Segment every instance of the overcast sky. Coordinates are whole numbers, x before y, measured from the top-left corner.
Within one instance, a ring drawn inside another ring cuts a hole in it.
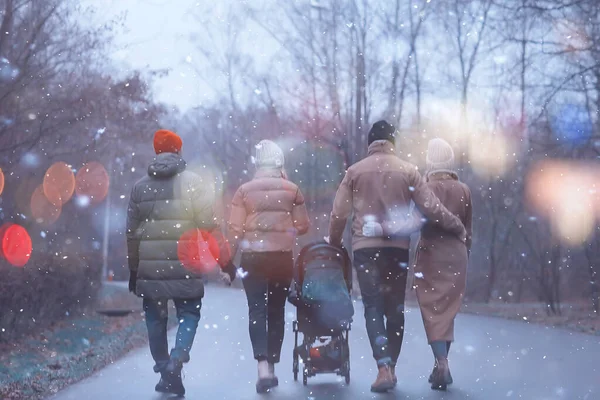
[[[197,77],[189,62],[196,62],[196,51],[190,37],[194,31],[196,22],[191,14],[192,10],[199,4],[199,0],[86,0],[98,9],[99,21],[111,20],[126,12],[125,31],[116,38],[116,46],[111,55],[123,72],[132,69],[170,69],[169,75],[157,81],[155,85],[155,94],[160,101],[174,104],[184,109],[194,106],[213,95],[213,90]]]

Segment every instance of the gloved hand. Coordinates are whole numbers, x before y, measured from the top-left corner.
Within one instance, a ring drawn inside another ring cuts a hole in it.
[[[231,284],[231,279],[229,274],[222,271],[220,273],[220,277],[222,284],[223,282],[226,286],[230,286]]]
[[[135,294],[136,294],[136,290],[137,272],[135,271],[130,271],[129,286],[129,291]]]
[[[368,221],[370,222],[366,222],[363,226],[362,231],[363,236],[368,237],[382,237],[383,235],[383,228],[381,224],[377,222],[373,221]]]
[[[227,284],[231,285],[230,284],[235,280],[237,269],[236,267],[231,260],[222,269],[222,273],[221,271],[222,277],[225,275],[229,278]]]

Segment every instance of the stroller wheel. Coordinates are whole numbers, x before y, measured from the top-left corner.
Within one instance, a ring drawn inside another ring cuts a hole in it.
[[[345,374],[345,380],[346,384],[350,384],[350,373],[348,370]]]

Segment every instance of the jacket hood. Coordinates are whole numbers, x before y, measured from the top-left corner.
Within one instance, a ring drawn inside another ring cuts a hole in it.
[[[256,172],[254,178],[254,179],[265,178],[284,178],[285,180],[286,176],[285,171],[281,168],[259,168]]]
[[[181,156],[175,153],[162,153],[157,155],[153,162],[148,166],[148,175],[152,178],[164,179],[172,177],[182,172],[186,169],[186,163]]]
[[[455,180],[460,181],[458,174],[455,170],[447,169],[438,169],[436,170],[431,170],[426,173],[426,180],[428,181],[451,180]]]
[[[368,146],[368,156],[378,153],[393,154],[395,155],[395,148],[394,144],[387,140],[376,140]]]

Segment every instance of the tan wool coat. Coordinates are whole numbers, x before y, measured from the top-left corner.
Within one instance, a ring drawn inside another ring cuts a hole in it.
[[[336,194],[330,219],[329,237],[331,243],[337,245],[341,243],[347,219],[352,216],[353,251],[365,248],[393,247],[408,249],[410,241],[410,232],[403,233],[394,227],[409,219],[409,207],[412,199],[423,215],[457,237],[463,234],[465,229],[458,218],[447,210],[435,196],[423,179],[415,166],[399,158],[395,153],[394,145],[387,141],[375,141],[368,147],[368,156],[350,167],[340,185]],[[394,235],[374,237],[363,236],[363,226],[369,219],[384,226],[386,231],[395,231]]]
[[[460,218],[467,231],[467,242],[462,242],[455,236],[433,224],[426,223],[421,232],[421,237],[418,244],[415,262],[415,286],[428,341],[454,341],[454,320],[460,308],[465,291],[467,268],[472,237],[472,211],[471,194],[468,186],[458,180],[458,176],[453,173],[442,172],[432,174],[427,177],[427,184],[448,210]]]
[[[296,236],[305,234],[309,229],[309,219],[303,195],[297,185],[287,179],[280,169],[259,169],[253,180],[241,186],[234,195],[229,222],[229,239],[233,257],[239,245],[242,251],[261,252],[293,251]]]

